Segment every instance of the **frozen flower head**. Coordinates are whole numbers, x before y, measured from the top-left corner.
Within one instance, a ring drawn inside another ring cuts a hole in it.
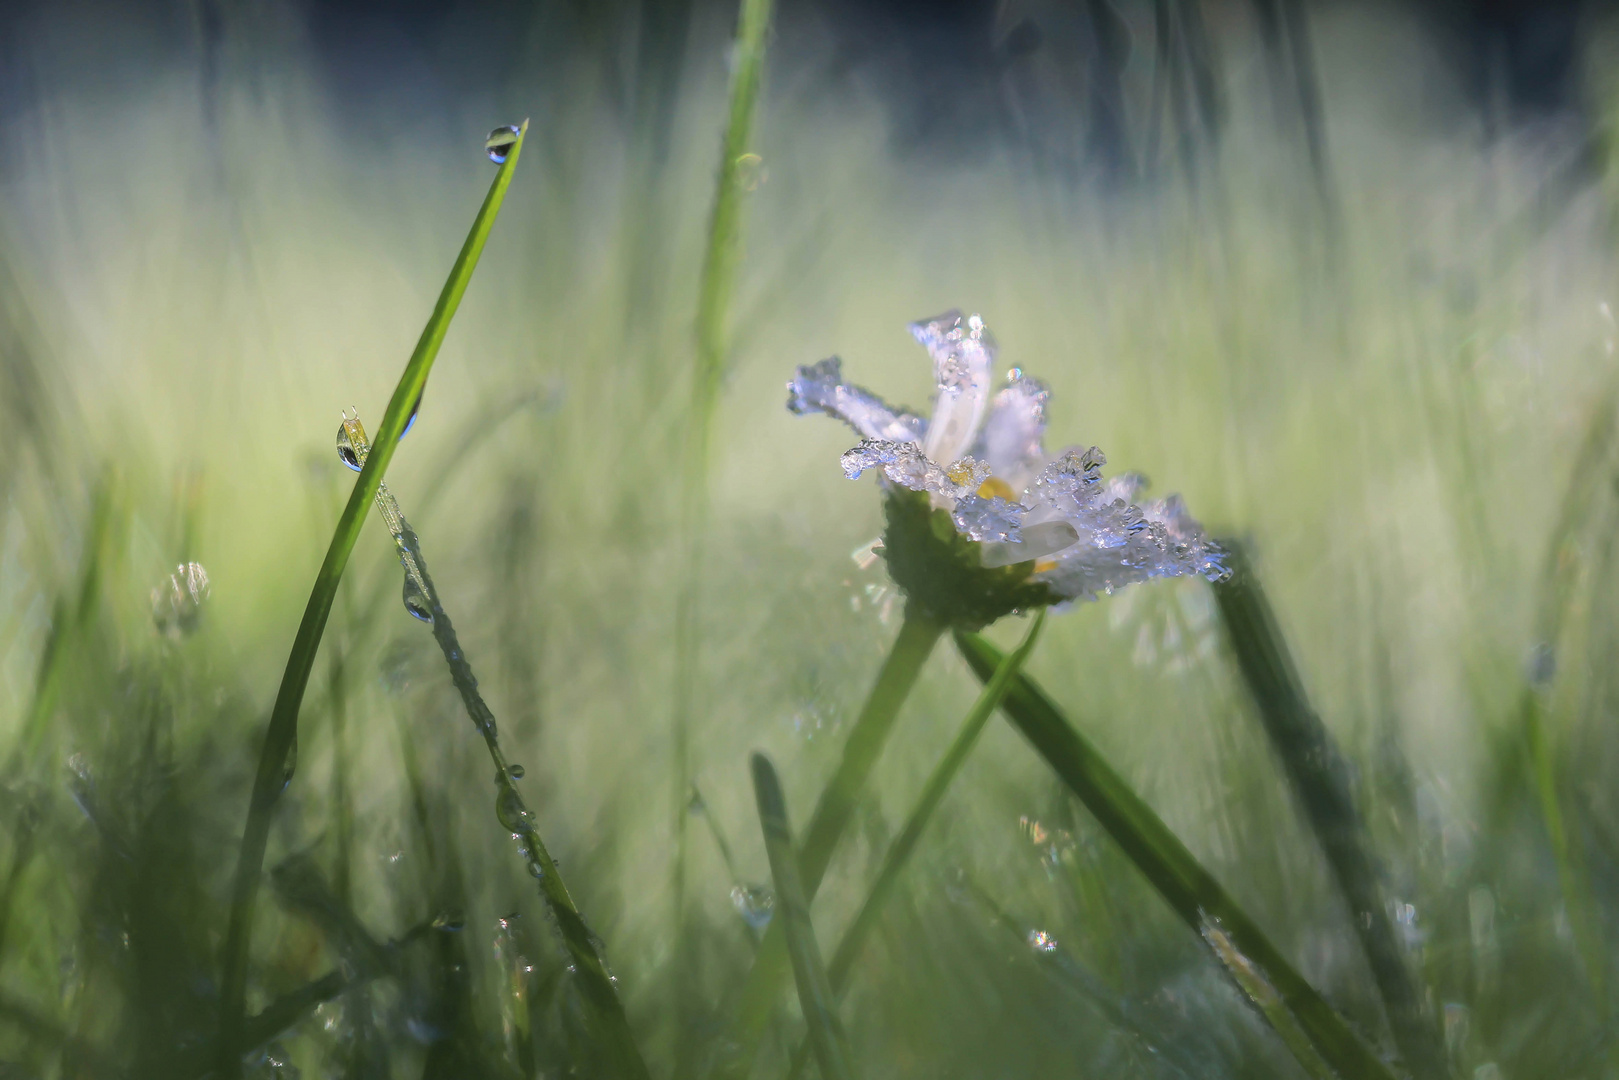
[[[838,357],[800,368],[789,385],[788,409],[796,414],[825,413],[847,422],[863,439],[841,457],[849,478],[877,470],[887,493],[884,553],[896,583],[932,617],[953,625],[978,628],[1011,611],[1083,599],[1151,578],[1198,574],[1215,581],[1228,573],[1222,551],[1208,540],[1178,497],[1136,502],[1146,482],[1132,473],[1104,479],[1100,471],[1107,458],[1095,447],[1048,456],[1043,446],[1047,388],[1013,367],[997,390],[992,388],[996,345],[980,317],[953,311],[911,324],[910,331],[932,358],[937,389],[931,420],[887,405],[867,391],[844,382]]]

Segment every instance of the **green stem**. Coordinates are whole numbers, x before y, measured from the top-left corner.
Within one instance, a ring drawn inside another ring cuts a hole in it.
[[[220,1080],[230,1080],[241,1075],[240,1046],[251,928],[274,809],[287,780],[283,766],[297,735],[298,716],[314,660],[342,575],[364,521],[366,507],[375,494],[469,282],[509,186],[526,135],[527,121],[494,180],[391,399],[377,435],[377,446],[364,465],[338,523],[317,577],[292,647],[261,748],[235,873],[221,984],[217,1069]]]
[[[1028,675],[1016,675],[1001,706],[1006,716],[1109,834],[1182,920],[1207,942],[1244,991],[1252,995],[1257,977],[1299,1024],[1318,1053],[1343,1080],[1394,1080],[1390,1072],[1295,969],[1257,925],[1141,798],[1072,725],[1039,686]],[[988,680],[1003,658],[998,649],[977,635],[956,633],[956,646],[980,680]],[[1268,1000],[1254,1000],[1264,1015],[1272,1015]],[[1230,969],[1240,957],[1242,971]],[[1314,1062],[1300,1061],[1308,1071]]]
[[[897,837],[891,844],[866,899],[836,949],[827,972],[834,995],[840,997],[846,989],[852,966],[884,905],[905,868],[923,832],[970,753],[987,722],[999,706],[1013,675],[1022,669],[1035,644],[1047,611],[1042,607],[1035,616],[1018,647],[1004,657],[970,709],[949,749],[929,777]],[[802,1044],[795,1056],[790,1076],[799,1076],[806,1058]]]
[[[944,628],[910,605],[900,632],[848,737],[838,768],[820,796],[798,853],[798,870],[807,899],[814,898],[834,850],[849,823],[871,771],[902,707]],[[730,1053],[717,1065],[717,1075],[730,1078],[745,1077],[751,1068],[760,1038],[774,1010],[789,963],[781,923],[773,919],[763,938],[743,988],[732,1034]]]
[[[1310,705],[1271,606],[1240,544],[1224,541],[1234,573],[1213,586],[1215,597],[1242,675],[1254,699],[1266,733],[1334,875],[1382,999],[1394,1039],[1409,1068],[1419,1080],[1441,1080],[1447,1072],[1443,1047],[1436,1027],[1424,1013],[1421,993],[1397,941],[1363,821],[1353,801],[1347,762],[1321,720]]]
[[[675,673],[672,716],[672,788],[674,847],[671,892],[676,963],[682,981],[676,1018],[676,1075],[686,1071],[694,996],[687,973],[693,968],[685,952],[685,901],[689,816],[687,810],[692,782],[691,729],[696,700],[700,646],[699,623],[703,550],[700,535],[709,517],[710,499],[708,474],[713,418],[728,352],[731,308],[741,247],[744,196],[748,169],[741,160],[749,151],[760,88],[773,0],[741,0],[732,58],[728,112],[702,269],[695,327],[696,349],[683,470],[683,493],[679,531],[682,569],[674,625]]]
[[[773,766],[763,754],[755,753],[751,760],[757,804],[776,893],[776,916],[781,922],[793,968],[798,994],[822,1080],[852,1080],[854,1073],[848,1044],[837,1018],[836,1004],[815,936],[809,908],[794,851],[783,794]]]

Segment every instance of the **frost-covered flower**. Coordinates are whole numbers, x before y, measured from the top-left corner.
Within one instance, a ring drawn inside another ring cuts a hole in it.
[[[841,457],[850,479],[875,469],[886,483],[888,526],[884,547],[894,578],[914,601],[920,596],[936,615],[953,623],[983,625],[1009,610],[1083,599],[1151,578],[1198,574],[1215,581],[1228,573],[1221,550],[1209,541],[1178,497],[1136,502],[1146,482],[1134,473],[1103,479],[1104,454],[1095,447],[1048,456],[1043,446],[1047,388],[1013,367],[999,390],[991,392],[996,346],[981,318],[953,311],[911,324],[910,331],[932,356],[938,390],[931,420],[889,406],[866,390],[844,382],[838,357],[799,367],[789,386],[788,409],[796,414],[825,413],[846,421],[863,439]]]

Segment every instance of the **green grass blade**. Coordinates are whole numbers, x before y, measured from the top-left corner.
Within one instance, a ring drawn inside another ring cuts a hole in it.
[[[1223,933],[1233,949],[1275,993],[1320,1055],[1345,1080],[1393,1080],[1392,1075],[1275,947],[1257,925],[1125,781],[1079,733],[1032,678],[1020,673],[1013,679],[1002,706],[1006,715],[1188,926],[1203,938],[1211,925]],[[981,681],[990,679],[1002,658],[1001,652],[979,635],[956,633],[957,647]],[[1229,958],[1219,956],[1229,970]]]
[[[807,898],[814,899],[834,849],[847,827],[864,786],[902,706],[944,628],[908,608],[904,623],[848,738],[838,768],[820,796],[798,854],[798,873]],[[717,1074],[731,1079],[748,1076],[759,1041],[775,1008],[789,964],[781,922],[773,919],[763,938],[743,988],[728,1055],[718,1065]]]
[[[7,766],[8,775],[15,776],[19,768],[37,752],[54,713],[64,671],[73,655],[79,637],[94,615],[100,598],[104,561],[113,518],[113,479],[109,471],[98,483],[93,497],[90,523],[82,556],[75,601],[70,607],[64,597],[59,598],[54,609],[49,632],[41,656],[30,706],[22,728],[22,738],[14,747]]]
[[[376,437],[376,445],[356,481],[318,573],[291,650],[259,756],[233,884],[229,926],[223,959],[217,1068],[222,1080],[240,1076],[241,1060],[235,1049],[241,1042],[250,932],[273,811],[284,785],[283,765],[296,737],[299,710],[338,585],[364,521],[366,511],[380,483],[484,247],[516,168],[527,128],[526,120],[520,136],[496,175],[421,336],[389,402]]]
[[[672,799],[674,846],[672,863],[671,900],[677,980],[685,981],[692,966],[686,952],[685,899],[690,817],[686,810],[692,782],[691,731],[696,700],[700,649],[699,610],[703,557],[699,534],[710,514],[709,469],[713,418],[729,347],[730,315],[741,248],[746,166],[741,159],[749,152],[761,83],[773,0],[741,0],[733,47],[729,105],[701,274],[695,328],[695,359],[683,462],[683,494],[679,527],[681,577],[675,608],[674,642],[675,672],[672,693]],[[683,1075],[689,1062],[691,1017],[687,1009],[696,1000],[689,983],[681,989],[676,1014],[676,1075]]]
[[[1004,657],[970,709],[953,741],[927,780],[922,791],[895,840],[890,845],[868,895],[840,941],[827,971],[833,992],[841,998],[853,966],[886,901],[903,872],[921,836],[970,753],[987,722],[999,706],[1012,676],[1022,669],[1037,640],[1047,611],[1039,609],[1019,646]],[[790,1076],[799,1076],[806,1058],[802,1045],[795,1055]]]
[[[851,1080],[855,1075],[847,1042],[837,1018],[835,1001],[811,923],[809,904],[799,874],[784,799],[775,770],[763,753],[752,755],[752,770],[758,810],[777,897],[776,918],[782,923],[802,1009],[822,1080]]]
[[[1382,999],[1395,1042],[1410,1069],[1419,1080],[1440,1080],[1446,1073],[1445,1055],[1435,1026],[1423,1010],[1422,995],[1397,942],[1381,880],[1369,848],[1369,838],[1351,791],[1349,766],[1319,716],[1312,710],[1264,589],[1240,543],[1224,541],[1234,573],[1212,587],[1239,668],[1257,706],[1262,725],[1333,872]]]

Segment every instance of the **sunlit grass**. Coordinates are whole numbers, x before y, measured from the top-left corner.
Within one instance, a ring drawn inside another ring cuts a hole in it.
[[[175,1075],[212,1037],[235,859],[256,757],[300,611],[338,517],[332,438],[340,408],[386,400],[491,176],[480,142],[491,125],[536,116],[492,243],[388,479],[433,547],[433,566],[547,843],[606,953],[654,1076],[670,1075],[669,1017],[689,1015],[701,1069],[719,1057],[760,942],[734,909],[721,836],[744,884],[771,880],[747,761],[768,752],[802,838],[904,616],[883,571],[848,558],[883,528],[878,498],[837,471],[845,435],[786,415],[781,385],[795,366],[838,352],[884,395],[922,407],[930,390],[903,324],[955,304],[983,312],[1013,363],[1052,381],[1050,444],[1102,445],[1116,468],[1142,470],[1222,533],[1246,536],[1310,703],[1344,754],[1408,961],[1459,1076],[1606,1075],[1619,825],[1612,720],[1614,475],[1609,211],[1593,188],[1529,236],[1519,226],[1557,155],[1509,138],[1483,153],[1448,113],[1393,117],[1402,78],[1361,60],[1408,38],[1368,18],[1319,28],[1343,245],[1324,250],[1296,148],[1273,133],[1251,69],[1231,63],[1232,120],[1216,187],[1163,186],[1104,197],[991,142],[973,160],[896,149],[888,113],[829,72],[815,27],[780,25],[754,147],[762,160],[714,411],[710,511],[698,530],[702,707],[692,718],[689,761],[711,826],[689,828],[687,940],[677,950],[669,920],[672,637],[681,580],[681,476],[701,267],[725,105],[730,8],[693,32],[653,204],[636,185],[645,138],[597,55],[545,46],[588,30],[550,13],[487,99],[456,99],[431,117],[338,99],[299,48],[233,23],[209,113],[192,55],[152,34],[138,74],[48,61],[78,48],[103,57],[132,24],[111,19],[87,41],[41,37],[37,99],[7,120],[0,220],[0,761],[9,761],[0,831],[0,1056],[40,1075]],[[490,770],[429,635],[400,608],[398,566],[379,527],[365,527],[310,676],[294,774],[269,833],[265,867],[316,865],[345,916],[315,918],[284,889],[254,920],[245,1011],[282,1005],[376,945],[388,965],[273,1040],[303,1070],[536,1076],[588,1060],[587,1034],[533,882],[491,821]],[[1011,724],[993,721],[964,761],[853,965],[840,1016],[861,1075],[1297,1075],[1294,1060],[1191,930]],[[1263,734],[1203,582],[1144,585],[1049,619],[1027,669],[1090,744],[1368,1046],[1392,1051],[1376,990],[1334,881]],[[935,650],[849,813],[811,909],[822,952],[830,959],[980,685],[950,647]],[[206,566],[212,589],[192,634],[158,633],[150,591],[191,558]],[[806,1031],[785,979],[759,1070],[782,1073]],[[986,632],[1008,650],[1022,625]]]

